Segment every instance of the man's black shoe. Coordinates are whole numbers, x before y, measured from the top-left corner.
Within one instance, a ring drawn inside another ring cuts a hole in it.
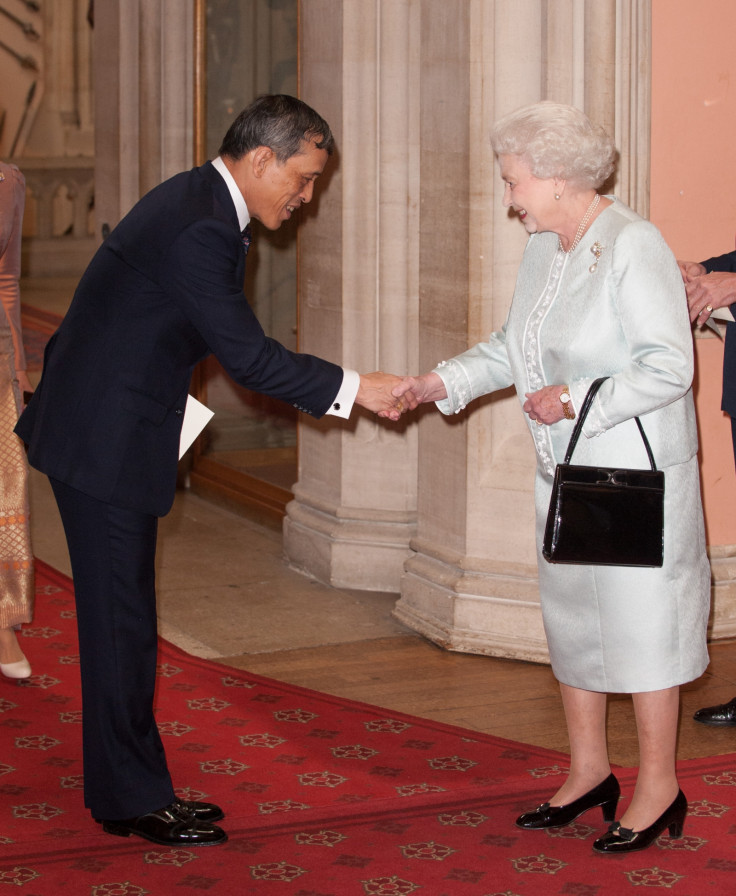
[[[210,803],[185,800],[177,798],[174,804],[179,807],[180,811],[193,817],[198,821],[211,823],[219,821],[225,817],[223,810],[217,805]]]
[[[695,721],[714,726],[736,726],[736,698],[733,699],[727,703],[699,709],[695,713],[693,717]]]
[[[204,846],[222,844],[228,839],[226,832],[214,824],[198,820],[183,808],[180,801],[176,801],[170,805],[138,817],[124,820],[100,820],[105,832],[121,836],[137,835],[157,844],[172,846]]]

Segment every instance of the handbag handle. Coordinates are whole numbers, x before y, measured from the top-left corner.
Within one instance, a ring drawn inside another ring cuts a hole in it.
[[[589,411],[595,396],[601,386],[608,377],[604,377],[594,380],[588,390],[569,441],[564,461],[565,464],[569,464],[584,424],[585,419]],[[638,416],[635,420],[642,438],[650,464],[652,471],[657,470],[652,451]]]

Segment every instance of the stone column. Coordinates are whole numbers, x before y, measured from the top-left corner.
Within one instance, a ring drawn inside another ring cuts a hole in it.
[[[300,91],[334,126],[339,148],[300,237],[300,347],[362,370],[423,371],[487,336],[505,320],[526,235],[502,210],[488,133],[492,120],[511,109],[545,97],[578,103],[623,135],[640,98],[628,83],[638,77],[646,94],[646,37],[630,40],[649,0],[408,0],[310,0],[300,6]],[[348,425],[328,420],[301,423],[299,481],[284,524],[285,548],[289,562],[327,582],[348,587],[402,591],[396,615],[419,631],[452,648],[537,659],[547,656],[539,609],[533,530],[533,451],[514,397],[503,393],[479,402],[464,414],[449,420],[426,408],[396,428],[357,413]],[[622,165],[628,173],[630,147],[641,148],[642,132],[631,127]]]
[[[505,320],[525,235],[501,206],[500,182],[487,137],[492,121],[506,111],[539,98],[543,53],[540,4],[534,0],[504,3],[470,2],[462,35],[444,18],[448,5],[438,0],[423,4],[421,78],[422,92],[421,189],[420,339],[422,372],[484,338]],[[423,634],[450,649],[537,659],[547,656],[539,612],[533,533],[533,451],[514,396],[509,390],[477,402],[465,413],[447,419],[431,408],[419,419],[418,532],[412,546],[415,552],[406,565],[396,616]],[[451,54],[446,45],[448,31],[455,32]]]
[[[95,126],[96,134],[96,231],[99,239],[104,224],[112,228],[145,192],[174,173],[193,165],[193,97],[194,21],[193,0],[105,0],[104,4],[97,4],[94,34]]]
[[[383,0],[309,0],[300,6],[300,95],[328,120],[335,133],[338,150],[317,186],[317,193],[300,230],[299,264],[300,348],[364,372],[381,369],[402,374],[417,368],[418,204],[418,19],[420,2]],[[417,429],[413,423],[394,425],[356,408],[348,424],[332,419],[299,421],[299,478],[284,524],[284,547],[290,564],[337,586],[396,592],[415,526]]]

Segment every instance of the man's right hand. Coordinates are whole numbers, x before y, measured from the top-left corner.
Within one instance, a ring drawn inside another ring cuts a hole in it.
[[[418,403],[410,393],[404,395],[402,400],[398,400],[392,391],[400,386],[402,382],[402,377],[377,371],[372,373],[360,375],[360,385],[355,399],[356,403],[376,413],[382,417],[397,421],[403,412],[416,407]]]
[[[397,385],[393,386],[392,393],[395,398],[395,406],[399,414],[409,410],[414,410],[419,404],[431,401],[439,401],[447,397],[446,389],[443,381],[435,372],[430,373],[415,377],[407,376],[400,379]],[[382,412],[378,416],[387,416],[394,420],[399,418],[390,413]]]

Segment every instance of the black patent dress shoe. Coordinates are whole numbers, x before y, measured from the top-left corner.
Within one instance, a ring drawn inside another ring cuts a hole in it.
[[[727,703],[699,709],[695,713],[693,717],[695,721],[705,724],[715,726],[736,726],[736,698],[733,699]]]
[[[178,806],[181,812],[186,813],[193,817],[198,821],[207,822],[215,822],[223,819],[225,815],[222,809],[215,804],[210,803],[185,800],[176,798],[174,805]]]
[[[522,828],[531,830],[561,827],[569,824],[590,809],[598,806],[602,808],[604,821],[610,822],[614,819],[617,805],[620,795],[620,784],[612,772],[605,780],[582,796],[568,804],[561,806],[552,806],[548,803],[541,804],[536,810],[523,814],[517,818],[516,825]]]
[[[155,843],[168,846],[204,846],[221,844],[228,840],[226,832],[212,823],[200,820],[182,808],[183,801],[177,801],[160,809],[135,818],[120,820],[100,820],[105,832],[121,836],[137,835]]]
[[[684,822],[688,804],[684,794],[680,789],[675,799],[672,803],[653,824],[641,831],[635,831],[622,827],[618,821],[614,822],[610,827],[608,832],[594,842],[593,849],[596,853],[609,855],[616,854],[622,854],[645,849],[653,843],[667,827],[669,836],[676,839],[682,837]]]

